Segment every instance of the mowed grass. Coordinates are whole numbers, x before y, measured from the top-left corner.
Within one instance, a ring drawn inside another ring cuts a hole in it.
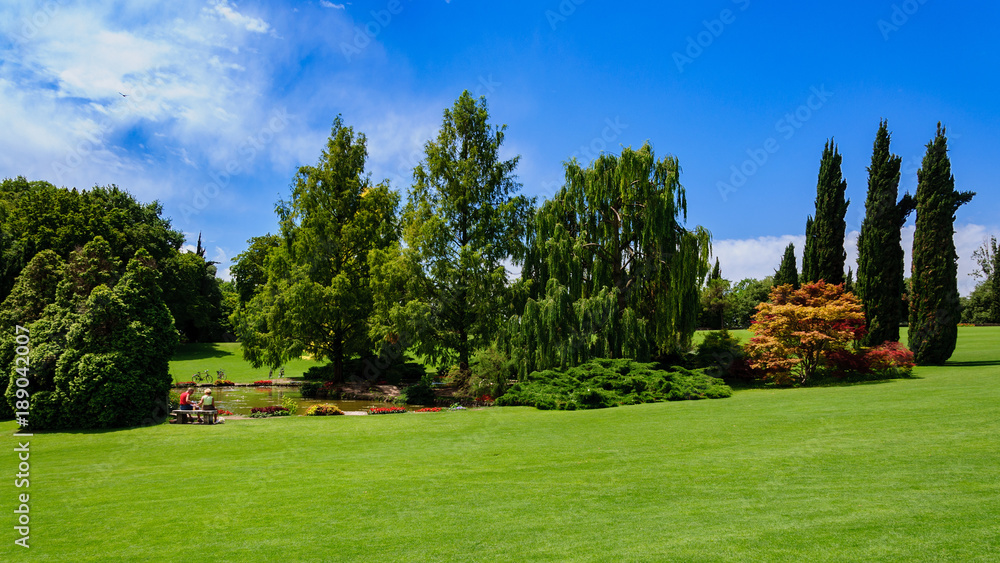
[[[217,370],[223,370],[227,379],[239,383],[248,383],[268,379],[269,367],[253,368],[251,364],[243,359],[241,345],[237,343],[196,343],[179,345],[169,366],[170,373],[175,383],[190,381],[193,374],[207,370],[214,380]],[[312,366],[321,365],[326,362],[316,362],[311,360],[295,359],[285,365],[285,377],[299,377]],[[272,378],[279,378],[279,370],[274,370]]]
[[[197,560],[284,561],[426,560],[445,561],[996,561],[1000,552],[1000,328],[960,328],[959,349],[946,367],[917,368],[914,379],[836,387],[739,391],[731,399],[642,405],[595,411],[556,412],[517,407],[431,414],[234,421],[213,427],[167,425],[118,431],[38,434],[31,439],[31,488],[15,489],[11,477],[0,500],[10,515],[18,492],[31,493],[31,551],[13,545],[12,528],[0,553],[3,561],[177,561],[184,550]],[[16,471],[16,456],[10,447],[0,465],[10,478]],[[0,428],[13,433],[10,421]]]

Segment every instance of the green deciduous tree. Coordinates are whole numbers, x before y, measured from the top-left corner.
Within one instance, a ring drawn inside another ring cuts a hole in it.
[[[566,185],[537,211],[530,235],[531,246],[522,276],[533,285],[522,315],[512,319],[508,329],[508,351],[523,371],[578,364],[594,357],[631,358],[643,360],[652,356],[665,356],[688,347],[697,322],[700,284],[709,270],[710,233],[699,227],[689,232],[680,222],[686,215],[686,196],[679,180],[679,165],[675,156],[657,160],[648,143],[638,150],[624,149],[620,156],[602,154],[586,169],[573,160],[566,165]]]
[[[901,245],[901,230],[908,216],[915,209],[915,201],[908,193],[897,203],[901,158],[890,151],[890,136],[886,121],[881,121],[874,144],[869,173],[865,218],[862,223],[858,243],[859,256],[856,289],[864,308],[868,332],[864,340],[865,345],[873,346],[888,341],[899,341],[899,324],[904,318],[903,302],[904,254]]]
[[[254,295],[267,284],[267,259],[270,253],[281,245],[281,239],[278,235],[269,234],[259,237],[254,237],[248,240],[248,249],[233,259],[234,263],[230,270],[233,284],[241,307],[250,302]]]
[[[820,166],[815,205],[815,216],[807,219],[803,266],[804,281],[811,282],[822,280],[836,285],[844,282],[844,270],[846,255],[844,244],[846,225],[845,217],[849,203],[845,198],[847,184],[842,175],[841,168],[842,157],[832,139],[825,144]]]
[[[406,247],[382,255],[382,267],[414,275],[391,289],[383,283],[382,290],[406,290],[396,299],[385,298],[379,318],[387,339],[403,338],[406,344],[435,363],[456,360],[467,368],[473,350],[488,345],[498,330],[509,294],[505,263],[520,260],[524,252],[524,236],[532,202],[516,193],[521,188],[513,173],[520,157],[502,161],[499,155],[506,126],[491,127],[485,97],[476,101],[466,90],[445,114],[438,136],[425,144],[425,159],[414,169],[414,180],[403,215],[403,234]]]
[[[281,228],[281,243],[275,248],[266,238],[250,257],[256,268],[259,264],[258,254],[266,254],[266,285],[258,290],[260,272],[247,267],[249,278],[241,282],[244,295],[254,294],[246,308],[237,313],[238,333],[243,344],[244,356],[255,367],[266,365],[275,368],[304,353],[333,362],[335,379],[343,379],[345,360],[372,351],[368,324],[373,304],[369,276],[369,252],[390,246],[399,238],[395,213],[399,197],[384,183],[373,186],[364,171],[367,156],[366,136],[357,134],[338,117],[334,123],[330,137],[317,165],[301,167],[293,181],[290,201],[280,201],[277,207]]]
[[[784,254],[778,270],[776,270],[773,281],[775,285],[792,285],[794,289],[799,289],[799,275],[797,270],[794,243],[789,243],[784,252]]]
[[[914,233],[908,341],[918,364],[942,364],[952,355],[957,341],[957,327],[960,315],[957,282],[957,255],[954,243],[954,220],[957,209],[971,200],[976,193],[956,191],[947,150],[946,130],[939,123],[935,137],[928,145],[918,176],[918,185],[916,197],[916,229]]]

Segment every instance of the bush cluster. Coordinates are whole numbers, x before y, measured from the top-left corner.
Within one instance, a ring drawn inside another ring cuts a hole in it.
[[[290,413],[288,409],[282,406],[270,406],[266,407],[252,407],[250,417],[255,418],[264,418],[282,416],[290,416]]]
[[[494,403],[499,406],[531,405],[544,410],[550,409],[569,410],[601,408],[664,401],[730,397],[733,391],[722,380],[708,375],[700,370],[690,370],[679,367],[660,369],[653,363],[641,363],[626,359],[596,359],[565,371],[549,370],[530,373],[524,381],[515,384]]]
[[[915,364],[913,352],[898,342],[886,342],[874,348],[866,348],[858,350],[840,350],[830,353],[828,357],[828,366],[834,378],[849,380],[876,380],[909,377]]]
[[[319,405],[315,405],[309,408],[305,413],[306,416],[326,416],[343,415],[345,414],[338,406],[330,404],[323,404]]]
[[[372,415],[391,414],[397,414],[409,412],[405,408],[399,407],[371,407],[367,409],[368,414]]]
[[[436,402],[437,398],[432,386],[434,379],[430,374],[425,374],[417,383],[408,387],[397,397],[397,401],[404,404],[427,405],[432,405]]]

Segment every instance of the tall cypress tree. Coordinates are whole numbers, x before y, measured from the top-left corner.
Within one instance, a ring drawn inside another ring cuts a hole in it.
[[[901,245],[901,229],[909,214],[914,210],[915,202],[908,192],[897,204],[901,158],[890,151],[891,136],[887,127],[887,122],[883,120],[880,124],[874,144],[869,173],[866,212],[861,228],[858,243],[859,256],[856,288],[862,303],[866,319],[867,334],[863,342],[870,346],[887,341],[899,341],[899,325],[904,313],[902,300],[904,273],[904,254]]]
[[[957,325],[959,321],[959,296],[957,286],[957,255],[953,239],[955,211],[974,197],[975,192],[956,192],[947,151],[947,140],[944,129],[939,122],[936,136],[927,146],[927,151],[918,174],[918,186],[916,196],[916,225],[913,247],[908,343],[918,364],[942,364],[952,355],[957,341]]]
[[[832,139],[825,144],[821,161],[817,187],[815,218],[807,219],[805,251],[803,270],[806,281],[812,282],[822,280],[832,284],[844,284],[844,268],[846,257],[844,242],[846,226],[845,218],[849,201],[845,199],[845,195],[847,184],[842,175],[841,168],[842,157]]]
[[[794,244],[790,243],[786,248],[780,265],[774,276],[774,285],[777,286],[788,284],[792,285],[796,289],[800,288],[798,272],[796,265],[796,258],[794,252]]]

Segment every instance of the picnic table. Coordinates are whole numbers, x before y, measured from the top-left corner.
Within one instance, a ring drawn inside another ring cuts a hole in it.
[[[205,416],[205,419],[211,424],[215,424],[218,414],[218,410],[214,409],[210,410],[184,410],[178,409],[170,412],[177,417],[177,423],[182,424],[188,423],[189,415],[200,415]]]

